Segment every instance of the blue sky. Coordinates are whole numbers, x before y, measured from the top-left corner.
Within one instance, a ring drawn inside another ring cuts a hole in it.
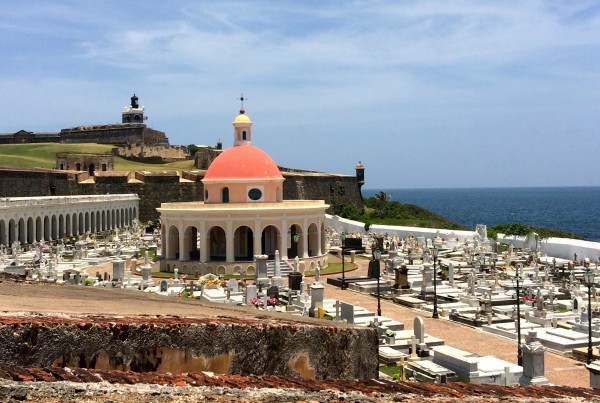
[[[54,131],[78,125],[120,122],[120,112],[135,92],[146,109],[149,127],[166,132],[172,144],[214,144],[221,138],[226,148],[233,142],[232,121],[238,110],[240,92],[247,98],[246,110],[253,122],[253,143],[268,152],[279,165],[351,175],[360,159],[366,167],[366,188],[496,187],[509,186],[600,186],[600,1],[247,1],[0,1],[0,132],[9,133],[19,130]]]

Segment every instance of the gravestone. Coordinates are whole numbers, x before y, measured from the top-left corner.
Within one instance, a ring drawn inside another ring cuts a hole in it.
[[[423,318],[419,317],[415,317],[413,326],[414,328],[414,333],[417,340],[419,344],[424,342],[425,334],[424,323]]]
[[[274,260],[274,275],[272,279],[271,280],[272,284],[276,286],[281,287],[283,286],[283,278],[281,277],[280,258],[279,251],[277,250],[275,251]]]
[[[448,272],[449,284],[450,286],[454,286],[454,266],[452,262],[449,262],[448,267]]]
[[[300,291],[301,289],[302,280],[303,276],[300,272],[295,271],[288,274],[288,288],[291,290]]]
[[[168,286],[168,284],[166,280],[162,280],[160,283],[160,292],[167,292]]]
[[[396,275],[394,288],[405,289],[409,289],[410,287],[409,283],[408,282],[408,269],[407,267],[404,263],[400,268],[395,268],[395,275]]]
[[[522,345],[523,357],[523,374],[519,380],[519,383],[523,385],[548,385],[549,383],[548,379],[544,376],[544,355],[545,347],[541,344],[537,338],[537,330],[529,330],[528,336],[524,345]]]
[[[279,286],[278,288],[275,284],[267,289],[266,294],[269,298],[275,298],[279,299]]]
[[[341,302],[340,313],[341,320],[346,322],[349,324],[354,324],[354,305],[343,302]]]
[[[260,284],[267,285],[270,283],[267,274],[267,263],[268,255],[255,255],[256,265],[256,270],[254,278],[256,284]]]
[[[117,259],[113,261],[113,278],[116,279],[123,279],[124,277],[125,262],[123,259],[117,258]]]
[[[239,292],[239,285],[237,279],[233,279],[233,278],[227,281],[227,288],[232,292],[236,293]]]
[[[246,299],[246,303],[250,303],[250,301],[254,298],[256,298],[258,294],[257,289],[258,288],[254,285],[248,285],[246,288],[246,296],[245,294]]]
[[[324,286],[320,283],[314,283],[310,285],[311,305],[309,312],[309,316],[314,317],[316,316],[317,308],[319,307],[323,308],[324,290]]]

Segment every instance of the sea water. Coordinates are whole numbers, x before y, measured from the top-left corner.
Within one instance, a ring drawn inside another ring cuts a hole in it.
[[[499,224],[522,223],[538,227],[553,228],[573,233],[591,241],[600,242],[600,187],[538,187],[536,188],[494,188],[420,189],[363,189],[362,194],[366,198],[376,195],[381,191],[386,192],[392,200],[404,204],[415,204],[450,220],[474,229],[477,224],[485,224],[492,227]]]

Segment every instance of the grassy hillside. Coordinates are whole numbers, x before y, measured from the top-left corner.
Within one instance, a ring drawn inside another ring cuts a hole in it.
[[[51,169],[55,168],[55,158],[57,152],[94,153],[109,153],[114,146],[110,145],[93,143],[77,144],[39,143],[35,144],[0,144],[0,166],[24,168],[24,167],[45,168]],[[182,170],[193,169],[193,161],[184,161],[166,164],[148,164],[129,161],[119,157],[115,157],[115,170],[122,171],[134,171],[143,170],[150,171],[173,170]]]

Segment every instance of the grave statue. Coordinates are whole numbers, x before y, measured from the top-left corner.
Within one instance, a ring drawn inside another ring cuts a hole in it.
[[[316,263],[315,274],[315,282],[320,282],[320,278],[321,268],[320,262],[318,262]]]
[[[468,294],[470,295],[474,295],[474,276],[472,272],[468,274]]]
[[[12,257],[13,259],[17,259],[17,254],[20,248],[20,243],[17,239],[17,241],[14,241],[12,245]]]
[[[540,287],[539,289],[538,287],[536,294],[536,306],[537,310],[542,311],[543,309],[543,298]]]

